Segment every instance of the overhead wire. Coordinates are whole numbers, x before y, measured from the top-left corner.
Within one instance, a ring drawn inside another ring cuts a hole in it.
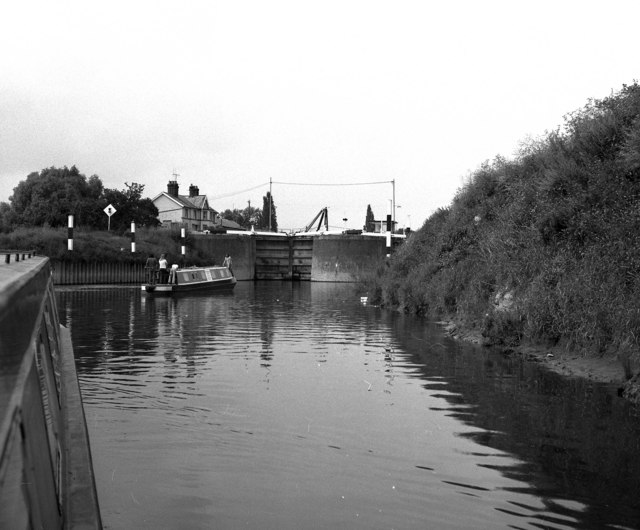
[[[258,189],[269,185],[269,182],[266,182],[253,187],[220,195],[215,196],[210,199],[211,200],[216,200],[233,196],[237,195]]]
[[[230,197],[238,195],[264,187],[268,185],[274,184],[292,186],[358,186],[367,185],[390,184],[394,183],[393,179],[388,181],[375,181],[351,183],[313,183],[295,182],[273,181],[267,182],[245,189],[215,196],[210,199],[211,201]]]
[[[352,186],[365,185],[388,184],[394,181],[378,181],[370,182],[348,183],[308,183],[292,182],[272,181],[273,184],[287,185],[310,186]]]
[[[394,181],[376,181],[368,182],[346,183],[314,183],[294,182],[272,181],[271,182],[267,182],[248,188],[219,195],[211,197],[210,200],[216,200],[230,197],[258,189],[271,184],[301,186],[354,186],[367,185],[388,184]]]

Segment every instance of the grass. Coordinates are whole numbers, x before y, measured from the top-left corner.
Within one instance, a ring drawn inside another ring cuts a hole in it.
[[[523,342],[553,344],[587,355],[616,355],[638,359],[640,332],[640,130],[640,86],[633,84],[602,100],[591,100],[584,108],[566,117],[564,126],[521,148],[514,161],[499,157],[480,166],[448,207],[436,211],[391,259],[391,263],[366,280],[372,301],[403,311],[454,320],[461,326],[480,330],[488,343],[512,346]],[[506,294],[512,303],[502,305]]]
[[[122,236],[114,232],[75,229],[73,236],[73,251],[68,251],[68,238],[67,229],[31,227],[29,228],[19,228],[9,234],[0,234],[0,248],[7,249],[34,250],[38,253],[59,261],[74,262],[136,262],[145,261],[149,254],[153,254],[157,257],[162,253],[166,253],[170,262],[178,262],[181,255],[180,231],[160,229],[140,229],[136,231],[136,253],[131,253],[131,240],[129,235]],[[189,236],[187,235],[188,256],[189,264],[200,265],[210,262],[210,258],[189,245]]]

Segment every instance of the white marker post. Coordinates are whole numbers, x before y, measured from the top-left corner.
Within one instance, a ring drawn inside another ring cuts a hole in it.
[[[110,203],[103,211],[107,214],[108,218],[108,231],[110,231],[110,219],[113,214],[117,212],[117,211]]]
[[[131,222],[131,253],[135,253],[136,249],[135,235],[135,231],[136,227],[135,222]]]

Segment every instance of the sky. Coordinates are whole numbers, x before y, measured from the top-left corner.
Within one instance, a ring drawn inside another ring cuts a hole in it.
[[[50,167],[76,166],[85,176],[98,175],[106,188],[125,189],[125,183],[139,182],[150,199],[162,192],[176,173],[181,195],[195,184],[216,210],[262,205],[262,198],[271,188],[280,230],[300,230],[326,206],[332,228],[362,228],[369,204],[376,219],[385,219],[395,201],[395,217],[400,227],[418,228],[436,209],[448,206],[475,168],[499,155],[513,159],[521,145],[562,125],[564,115],[583,107],[590,98],[603,98],[640,78],[637,33],[640,5],[636,0],[439,1],[317,0],[64,1],[0,2],[0,201],[8,201],[15,186],[29,174]]]

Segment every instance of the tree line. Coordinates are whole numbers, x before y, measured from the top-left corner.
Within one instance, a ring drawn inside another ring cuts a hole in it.
[[[129,228],[132,221],[139,226],[154,227],[159,225],[158,210],[149,198],[143,198],[144,185],[135,183],[126,184],[123,190],[105,188],[100,178],[96,174],[88,178],[78,170],[76,166],[66,167],[60,168],[52,167],[31,173],[15,187],[9,201],[0,203],[0,231],[8,232],[18,227],[44,226],[53,228],[67,226],[68,214],[73,214],[75,226],[93,229],[107,229],[108,217],[103,210],[110,204],[118,211],[111,219],[111,229],[122,233]]]
[[[263,208],[252,207],[250,203],[243,209],[227,209],[220,214],[222,218],[233,221],[249,231],[252,227],[258,230],[270,230],[277,233],[278,227],[276,207],[271,194],[269,190],[263,198]]]
[[[125,182],[125,188],[120,190],[105,188],[100,178],[95,174],[87,178],[75,166],[58,168],[52,167],[31,173],[14,188],[8,202],[0,202],[0,232],[9,232],[19,227],[67,227],[68,215],[73,213],[75,226],[95,230],[105,230],[109,224],[108,218],[104,210],[111,204],[117,212],[110,219],[110,228],[119,233],[123,233],[129,229],[132,221],[139,227],[156,227],[160,225],[157,208],[149,198],[143,198],[144,185],[133,182],[130,184]],[[221,217],[235,222],[246,229],[254,228],[259,229],[277,231],[277,222],[276,207],[268,191],[263,198],[263,209],[249,206],[243,210],[228,209],[221,213]]]
[[[105,209],[110,204],[117,210],[111,218],[110,226],[115,232],[123,233],[130,228],[130,223],[135,222],[138,227],[156,227],[160,225],[157,209],[150,198],[143,198],[144,185],[133,182],[125,184],[124,190],[105,188],[99,176],[94,174],[87,178],[74,166],[60,168],[52,167],[31,173],[14,188],[8,202],[0,202],[0,232],[9,232],[18,227],[49,227],[54,228],[67,226],[68,214],[73,214],[75,226],[95,230],[105,230],[109,224]],[[250,205],[243,209],[227,209],[220,213],[220,217],[234,222],[246,229],[278,231],[277,209],[270,191],[263,196],[262,209]],[[374,214],[368,204],[364,227],[365,231],[374,231]]]

